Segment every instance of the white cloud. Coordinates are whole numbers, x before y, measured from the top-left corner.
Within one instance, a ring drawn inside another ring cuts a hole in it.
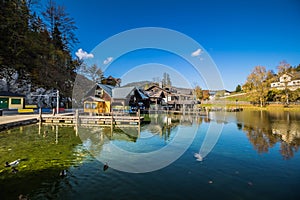
[[[199,55],[203,52],[202,51],[201,49],[198,49],[190,54],[192,55],[190,56],[194,57],[201,56]]]
[[[95,56],[93,54],[89,53],[88,53],[84,51],[80,48],[81,49],[77,49],[79,50],[74,54],[81,60],[82,59],[87,59],[92,58]]]
[[[106,58],[103,62],[104,65],[106,65],[110,63],[113,59],[113,57],[110,57]]]

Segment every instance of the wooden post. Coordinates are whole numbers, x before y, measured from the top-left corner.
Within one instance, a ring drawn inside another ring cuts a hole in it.
[[[141,131],[140,127],[140,123],[139,121],[138,130],[138,138],[140,138],[140,129]]]
[[[113,119],[114,121],[113,116],[113,112],[111,112],[111,137],[113,133]]]
[[[79,112],[77,108],[75,111],[75,124],[77,125],[79,122]]]
[[[58,125],[56,125],[56,134],[55,141],[57,145],[58,143]]]
[[[41,122],[39,122],[38,134],[40,135],[41,133]]]
[[[138,116],[138,124],[140,127],[140,109],[138,109],[138,114],[137,112]]]
[[[77,108],[75,111],[75,120],[74,118],[75,124],[75,132],[76,136],[78,136],[78,132],[79,118],[79,112]]]
[[[39,123],[42,123],[42,110],[43,109],[39,108]]]

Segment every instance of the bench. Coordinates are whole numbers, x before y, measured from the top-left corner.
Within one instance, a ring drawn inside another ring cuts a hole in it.
[[[24,109],[18,109],[18,113],[34,113],[34,109],[26,108]]]
[[[25,109],[37,109],[37,105],[25,105]]]

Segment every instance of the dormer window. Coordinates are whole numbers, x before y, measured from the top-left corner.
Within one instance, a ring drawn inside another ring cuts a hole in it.
[[[101,88],[97,89],[95,92],[95,96],[102,98],[104,93],[103,89]]]

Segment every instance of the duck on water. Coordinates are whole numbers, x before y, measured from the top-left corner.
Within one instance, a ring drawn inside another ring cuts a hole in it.
[[[10,162],[6,162],[5,164],[5,167],[15,167],[19,164],[21,160],[19,159],[18,159],[14,161],[9,163]]]

